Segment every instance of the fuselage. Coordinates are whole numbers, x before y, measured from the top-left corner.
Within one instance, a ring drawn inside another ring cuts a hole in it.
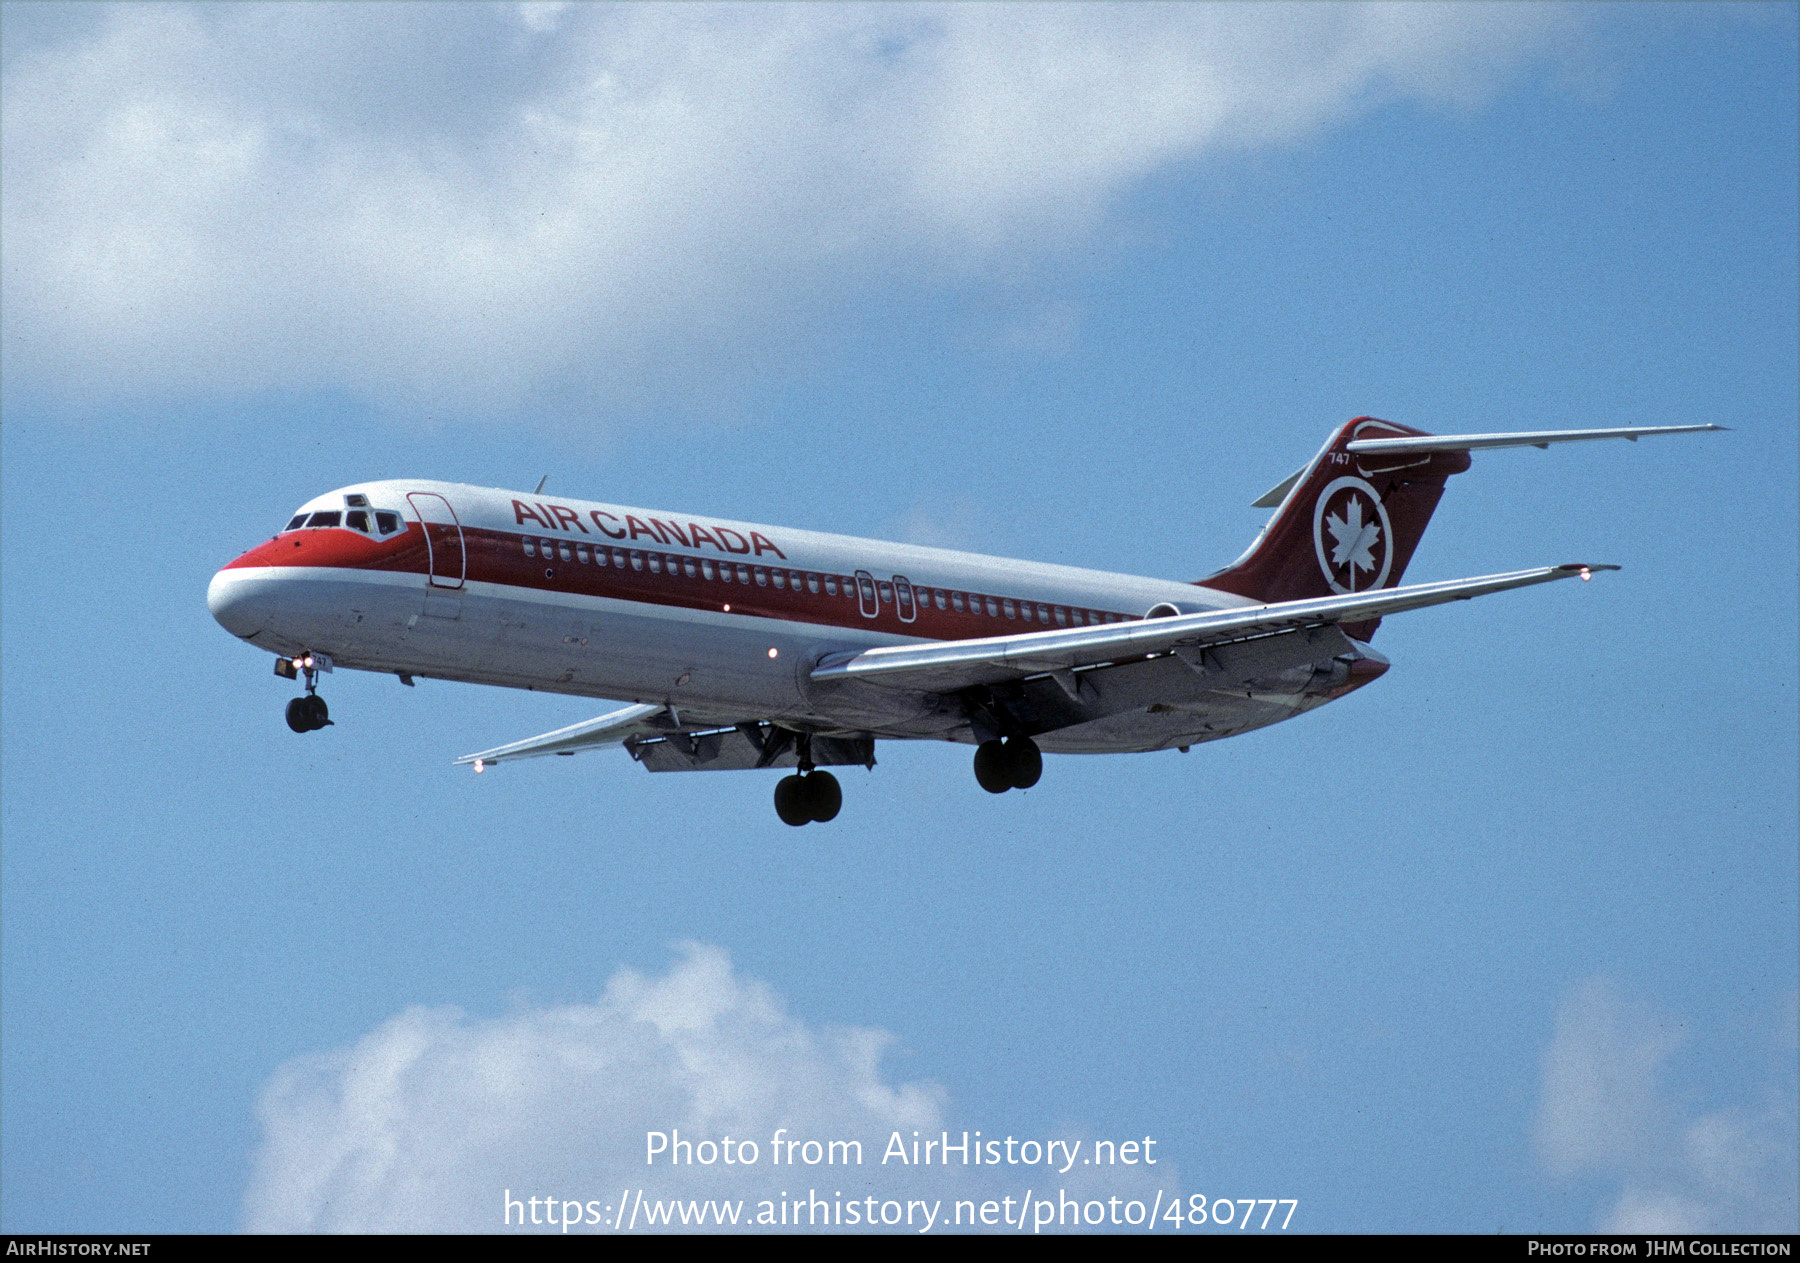
[[[821,690],[807,675],[824,657],[878,646],[1011,635],[1250,605],[1249,598],[1188,583],[459,484],[400,480],[363,483],[333,491],[301,506],[281,533],[222,568],[209,588],[209,608],[228,631],[275,654],[326,653],[336,666],[671,706],[686,721],[732,723],[748,714],[813,730],[974,741],[965,715],[945,698],[880,690]],[[1211,739],[1284,718],[1355,686],[1345,677],[1293,669],[1260,688],[1210,696],[1190,677],[1170,707],[1167,680],[1145,693],[1162,700],[1161,713],[1124,718],[1130,699],[1040,739],[1046,750],[1127,750]]]

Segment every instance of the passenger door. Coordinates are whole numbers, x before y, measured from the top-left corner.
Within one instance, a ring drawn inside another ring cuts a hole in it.
[[[459,616],[467,569],[466,544],[461,525],[448,501],[437,493],[413,492],[406,497],[417,516],[426,540],[428,552],[428,583],[425,594],[425,616],[454,619]]]

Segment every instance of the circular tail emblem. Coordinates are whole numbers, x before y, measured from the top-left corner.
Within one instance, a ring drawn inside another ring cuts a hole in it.
[[[1327,484],[1315,503],[1313,530],[1316,555],[1325,578],[1333,592],[1348,593],[1378,589],[1386,583],[1391,567],[1391,524],[1375,488],[1361,478],[1346,475]]]

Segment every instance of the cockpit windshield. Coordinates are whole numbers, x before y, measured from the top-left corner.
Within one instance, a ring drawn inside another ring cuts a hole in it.
[[[398,512],[371,509],[364,494],[346,495],[345,501],[353,506],[346,511],[334,510],[295,514],[283,529],[284,532],[302,529],[338,528],[354,530],[367,535],[383,538],[404,530],[404,520]]]

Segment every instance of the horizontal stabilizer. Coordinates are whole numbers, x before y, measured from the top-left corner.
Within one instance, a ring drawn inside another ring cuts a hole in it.
[[[1273,508],[1278,507],[1291,489],[1308,470],[1309,466],[1297,470],[1283,481],[1252,503],[1252,507],[1265,508]]]
[[[856,681],[925,692],[942,692],[1192,648],[1309,627],[1362,622],[1405,611],[1529,585],[1581,576],[1618,566],[1573,563],[1488,576],[1142,620],[1127,623],[999,637],[878,648],[825,659],[810,675],[818,683]]]
[[[1562,431],[1522,432],[1448,436],[1426,436],[1355,440],[1346,444],[1346,450],[1356,455],[1401,455],[1525,446],[1547,448],[1551,443],[1622,438],[1635,441],[1641,436],[1725,430],[1727,427],[1711,424],[1653,427],[1623,427]],[[1292,480],[1278,489],[1284,492]]]

